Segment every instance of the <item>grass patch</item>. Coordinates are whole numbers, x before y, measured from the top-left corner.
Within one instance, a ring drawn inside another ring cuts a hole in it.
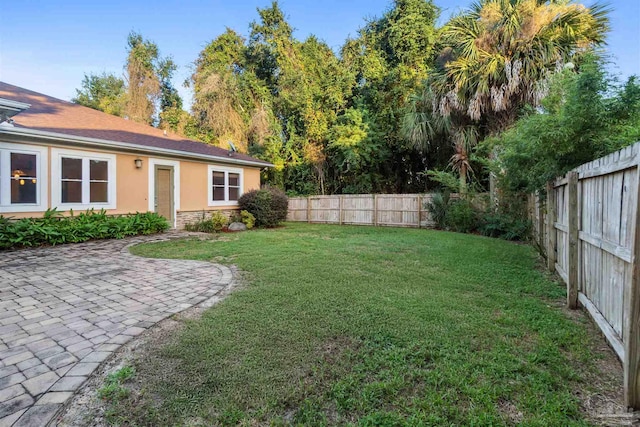
[[[196,321],[187,321],[183,330],[162,346],[150,349],[136,364],[136,378],[145,395],[132,397],[138,404],[120,404],[120,418],[130,425],[283,425],[292,424],[315,425],[551,425],[574,426],[588,425],[578,394],[593,387],[591,379],[597,374],[594,361],[604,355],[595,350],[595,338],[583,317],[573,321],[561,308],[564,289],[536,269],[537,258],[530,247],[477,236],[425,230],[289,224],[284,228],[243,233],[224,240],[184,240],[147,244],[131,248],[134,254],[152,257],[209,260],[230,260],[250,275],[250,285],[236,292]]]
[[[111,424],[119,424],[126,419],[126,415],[120,415],[121,409],[120,405],[127,401],[130,396],[130,390],[123,385],[135,376],[135,369],[130,366],[125,366],[118,370],[109,374],[105,379],[103,386],[97,392],[99,398],[104,401],[106,405],[106,409],[104,414],[105,420]]]

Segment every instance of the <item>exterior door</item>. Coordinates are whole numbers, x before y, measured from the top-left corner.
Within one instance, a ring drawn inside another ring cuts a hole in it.
[[[173,167],[167,166],[155,166],[155,212],[164,217],[168,220],[170,225],[173,226],[174,222],[174,181]]]

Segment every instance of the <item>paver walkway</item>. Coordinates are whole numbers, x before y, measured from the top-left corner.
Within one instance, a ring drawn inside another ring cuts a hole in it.
[[[176,236],[159,235],[7,252],[0,252],[0,426],[44,426],[98,366],[123,344],[164,318],[195,305],[211,303],[221,291],[232,283],[232,271],[226,267],[206,262],[175,260],[158,260],[135,257],[128,252],[128,245]]]

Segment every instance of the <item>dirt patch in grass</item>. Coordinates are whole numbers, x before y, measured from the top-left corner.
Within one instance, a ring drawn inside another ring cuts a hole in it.
[[[497,405],[500,412],[505,418],[508,422],[509,425],[517,425],[522,422],[524,417],[522,412],[517,409],[516,405],[506,399],[500,398]]]
[[[361,344],[349,337],[345,336],[338,336],[333,338],[332,338],[324,343],[322,351],[323,358],[326,363],[334,364],[341,359],[346,350],[356,351],[360,348]]]
[[[624,405],[623,388],[623,375],[621,363],[615,353],[609,346],[604,336],[585,310],[572,310],[564,309],[565,313],[575,321],[585,323],[590,332],[589,336],[596,337],[600,336],[600,340],[594,339],[591,344],[593,351],[598,357],[593,361],[595,369],[587,371],[586,375],[589,388],[581,388],[576,390],[576,394],[581,403],[581,408],[591,422],[597,425],[632,425],[625,422],[640,421],[639,413],[628,413]]]

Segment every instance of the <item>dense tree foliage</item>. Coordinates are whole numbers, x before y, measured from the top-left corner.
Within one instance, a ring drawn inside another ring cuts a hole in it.
[[[154,42],[144,39],[139,33],[131,32],[128,37],[128,52],[126,66],[128,85],[127,84],[128,94],[126,113],[129,118],[134,121],[151,124],[157,121],[159,109],[177,106],[179,98],[176,91],[171,85],[171,78],[173,73],[177,68],[171,58],[161,58],[158,47]]]
[[[443,166],[442,157],[410,144],[401,131],[401,122],[405,106],[412,94],[421,90],[431,66],[436,43],[435,21],[438,15],[438,10],[431,1],[417,0],[396,0],[388,11],[379,19],[369,21],[358,33],[358,37],[347,41],[342,49],[343,62],[356,73],[356,86],[351,104],[367,119],[369,134],[360,144],[353,146],[353,150],[369,152],[370,156],[360,157],[366,163],[358,164],[336,165],[343,179],[348,183],[347,187],[338,186],[337,191],[344,190],[351,192],[401,192],[424,191],[427,178],[421,173],[428,168]],[[362,179],[362,170],[368,170],[370,175]],[[355,152],[350,157],[359,158]]]
[[[100,75],[94,74],[85,75],[81,85],[82,89],[76,89],[76,95],[72,100],[72,102],[111,114],[123,117],[126,106],[127,92],[124,80],[112,74],[104,73]]]
[[[441,30],[442,46],[433,71],[428,78],[428,88],[417,105],[423,107],[417,116],[413,110],[409,115],[407,133],[417,143],[428,140],[434,132],[423,132],[429,127],[423,122],[436,123],[444,121],[455,148],[452,164],[460,173],[463,188],[466,181],[466,173],[470,166],[470,153],[476,143],[486,136],[498,134],[513,125],[522,109],[528,106],[537,107],[547,91],[549,79],[565,65],[579,62],[582,55],[598,44],[603,43],[608,25],[606,10],[597,5],[588,8],[576,3],[533,0],[484,0],[473,5],[471,9],[452,18]]]
[[[187,83],[195,94],[190,111],[185,111],[171,79],[177,67],[170,58],[160,57],[158,46],[135,32],[129,35],[124,79],[107,75],[86,75],[74,101],[90,107],[168,129],[191,138],[224,147],[231,141],[239,149],[276,165],[264,173],[262,181],[295,194],[389,192],[421,192],[442,184],[444,175],[451,187],[451,174],[433,172],[448,169],[459,177],[458,187],[466,192],[469,180],[476,178],[470,193],[486,184],[490,169],[501,175],[503,188],[531,190],[546,178],[638,139],[638,101],[640,90],[634,78],[620,87],[611,84],[591,52],[604,41],[608,27],[607,10],[599,5],[587,7],[572,1],[540,0],[481,0],[437,28],[438,9],[431,0],[392,0],[389,9],[378,18],[371,18],[336,52],[315,36],[299,40],[277,1],[257,10],[257,19],[249,24],[246,35],[229,28],[209,42],[198,55]]]
[[[77,89],[73,102],[111,114],[128,118],[134,121],[155,125],[164,125],[163,115],[171,110],[177,110],[182,111],[182,101],[172,84],[171,79],[177,67],[170,57],[164,58],[160,56],[158,47],[154,42],[144,39],[139,33],[131,32],[127,40],[127,56],[124,79],[111,74],[86,74],[81,85],[82,89]],[[171,117],[171,113],[167,113],[167,118]]]
[[[566,70],[554,76],[548,96],[542,102],[542,110],[532,110],[507,131],[495,138],[486,141],[501,151],[493,167],[499,175],[504,191],[516,192],[523,191],[531,192],[543,188],[547,181],[563,174],[573,168],[624,147],[640,140],[640,85],[634,76],[620,86],[606,74],[601,60],[591,57],[577,70]]]
[[[546,92],[548,78],[566,63],[579,60],[579,55],[595,45],[603,43],[608,24],[606,11],[598,5],[588,8],[578,4],[563,2],[545,2],[538,0],[485,0],[473,6],[469,12],[455,17],[443,27],[442,34],[444,48],[441,54],[444,64],[433,73],[430,83],[435,92],[438,111],[441,115],[449,115],[451,111],[458,111],[476,122],[482,121],[490,134],[504,130],[514,122],[518,112],[525,105],[537,106]]]
[[[337,114],[344,109],[355,80],[329,47],[313,36],[304,41],[295,40],[292,29],[276,1],[270,7],[258,10],[259,21],[251,23],[248,41],[229,29],[204,48],[196,62],[196,69],[191,80],[195,95],[193,110],[197,126],[205,140],[224,146],[229,140],[242,149],[270,161],[276,166],[267,176],[268,181],[290,190],[301,192],[325,192],[326,173],[326,149],[330,127],[336,122]]]

